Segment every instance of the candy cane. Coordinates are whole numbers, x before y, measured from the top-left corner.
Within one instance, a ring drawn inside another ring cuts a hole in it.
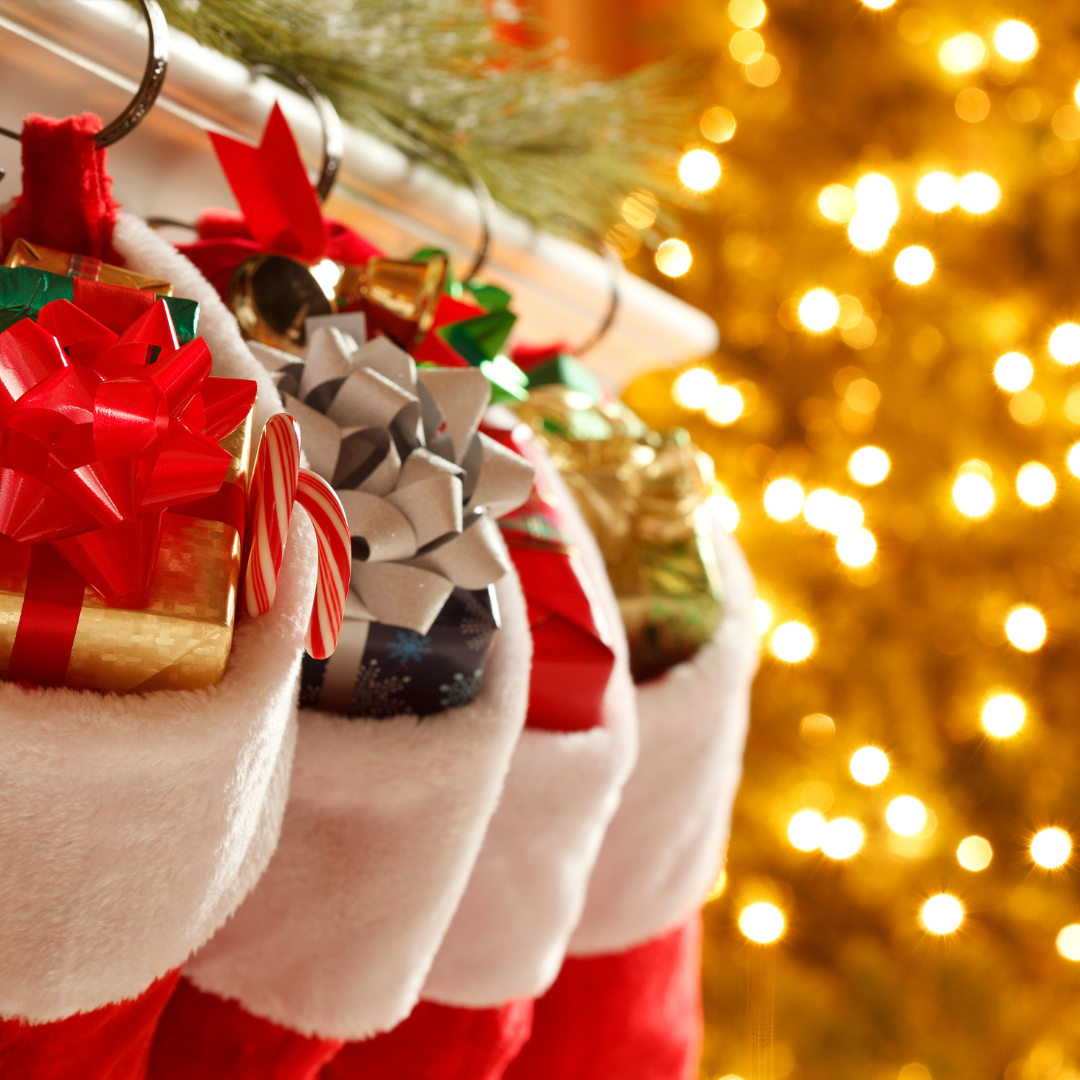
[[[299,427],[287,414],[276,414],[265,425],[249,487],[248,500],[249,511],[247,549],[242,596],[244,611],[251,615],[263,615],[272,607],[294,503],[305,506],[315,530],[319,553],[316,591],[306,643],[309,654],[320,660],[334,653],[340,631],[351,574],[351,541],[346,515],[334,490],[319,475],[300,467]]]
[[[306,640],[307,651],[314,659],[324,659],[332,654],[336,648],[343,620],[344,608],[351,578],[351,539],[349,527],[341,502],[332,488],[322,477],[307,469],[300,469],[296,500],[308,513],[315,529],[319,554],[319,569],[314,603]]]

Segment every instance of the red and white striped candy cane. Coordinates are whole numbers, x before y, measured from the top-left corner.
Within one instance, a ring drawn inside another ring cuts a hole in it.
[[[336,494],[327,482],[309,470],[300,468],[300,432],[294,420],[286,414],[276,414],[265,425],[249,487],[247,555],[242,594],[244,612],[254,616],[266,613],[272,607],[294,503],[305,506],[315,530],[319,555],[317,586],[306,643],[309,654],[320,660],[332,655],[339,636],[351,574],[351,541],[346,515]]]

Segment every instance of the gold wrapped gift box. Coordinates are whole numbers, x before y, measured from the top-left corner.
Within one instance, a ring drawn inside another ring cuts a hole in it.
[[[649,429],[618,399],[598,399],[559,383],[530,387],[529,400],[515,409],[533,427],[570,488],[601,548],[628,635],[632,674],[639,683],[688,658],[713,635],[721,613],[722,588],[706,501],[713,486],[712,463],[681,431],[662,436]]]
[[[162,539],[147,606],[134,610],[108,606],[89,586],[86,590],[64,685],[71,688],[123,693],[176,689],[190,690],[217,684],[224,674],[231,648],[242,551],[240,535],[230,524],[166,512]],[[0,562],[0,672],[6,673],[21,614],[26,581],[25,564],[14,567]],[[252,413],[219,444],[234,457],[226,478],[246,491],[252,431]]]
[[[12,268],[26,266],[68,277],[78,277],[150,292],[163,296],[173,296],[172,284],[88,257],[73,255],[19,238],[15,240],[8,252],[4,265]]]

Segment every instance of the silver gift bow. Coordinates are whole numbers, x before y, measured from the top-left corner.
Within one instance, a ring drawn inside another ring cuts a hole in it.
[[[361,346],[336,327],[322,327],[312,332],[306,362],[267,346],[249,343],[254,353],[276,377],[285,408],[301,425],[302,445],[312,468],[336,488],[348,519],[353,547],[352,579],[345,614],[341,655],[362,655],[370,621],[379,621],[426,634],[456,585],[473,591],[490,585],[510,569],[493,520],[525,503],[533,483],[533,465],[477,430],[491,396],[486,376],[474,368],[417,370],[411,357],[383,336]]]

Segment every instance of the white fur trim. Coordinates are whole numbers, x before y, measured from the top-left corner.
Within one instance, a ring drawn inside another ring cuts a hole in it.
[[[582,911],[593,865],[636,755],[637,718],[622,621],[598,547],[563,482],[548,463],[545,472],[563,502],[571,537],[579,549],[615,640],[616,662],[603,704],[603,725],[587,731],[566,733],[526,729],[516,748],[503,796],[463,899],[425,985],[423,997],[443,1003],[474,1008],[496,1006],[516,997],[541,995],[557,977],[572,931]]]
[[[236,321],[215,290],[192,263],[139,218],[122,211],[118,216],[113,239],[117,251],[124,256],[128,269],[172,282],[174,295],[197,301],[200,305],[199,335],[208,343],[213,359],[213,373],[218,376],[253,380],[259,385],[253,423],[256,436],[260,433],[266,420],[275,413],[283,411],[278,393],[266,368],[256,360],[244,342]]]
[[[0,1015],[45,1022],[136,996],[206,941],[258,880],[275,848],[286,797],[293,745],[299,668],[315,582],[317,548],[307,515],[296,513],[273,611],[258,619],[243,619],[236,629],[228,668],[221,683],[207,689],[121,696],[65,689],[31,689],[0,682]]]
[[[288,809],[279,847],[264,878],[234,916],[184,970],[200,989],[239,1001],[250,1012],[300,1032],[329,1038],[360,1039],[393,1027],[410,1013],[465,886],[496,802],[525,714],[531,650],[524,600],[512,571],[496,585],[502,620],[481,692],[474,703],[420,720],[407,715],[385,720],[352,719],[303,709]]]
[[[737,542],[717,525],[714,535],[725,592],[723,617],[712,640],[690,660],[670,670],[662,678],[638,687],[641,750],[638,763],[624,790],[622,804],[607,833],[590,885],[586,909],[568,950],[575,956],[619,952],[648,940],[677,923],[703,900],[715,881],[729,834],[733,800],[739,783],[749,711],[750,687],[757,663],[758,643],[753,614],[754,582]]]

